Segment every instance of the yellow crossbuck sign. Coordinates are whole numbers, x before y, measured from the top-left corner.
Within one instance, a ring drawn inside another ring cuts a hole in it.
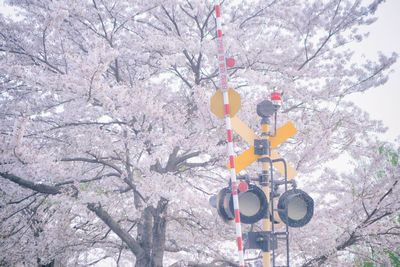
[[[260,139],[245,123],[241,121],[238,117],[235,116],[231,118],[231,125],[233,130],[243,138],[246,142],[252,146],[248,149],[235,158],[235,169],[237,173],[246,168],[259,159],[261,156],[254,154],[254,139]],[[271,159],[283,158],[277,153],[273,149],[277,146],[285,141],[292,136],[297,133],[297,131],[292,122],[288,122],[280,128],[278,129],[275,137],[268,137],[271,144]],[[287,177],[289,180],[293,178],[297,175],[297,171],[291,166],[287,163]],[[284,167],[282,163],[278,162],[273,164],[274,168],[276,168],[280,173],[284,175]],[[230,167],[229,162],[227,164],[228,169]]]
[[[261,139],[250,128],[235,115],[241,107],[241,101],[240,96],[236,91],[231,88],[230,87],[228,92],[231,112],[231,119],[230,117],[231,128],[245,140],[245,141],[252,146],[235,158],[235,171],[237,173],[243,170],[259,159],[261,156],[254,154],[254,139]],[[271,144],[271,159],[283,158],[277,153],[273,149],[277,146],[285,141],[298,132],[291,121],[285,124],[285,125],[278,129],[275,137],[268,137]],[[222,94],[219,89],[212,97],[210,101],[211,110],[217,117],[221,119],[225,117]],[[293,178],[297,175],[297,171],[287,163],[287,177],[289,180]],[[284,167],[281,161],[273,164],[274,167],[284,176]],[[230,169],[230,164],[229,162],[225,165]]]

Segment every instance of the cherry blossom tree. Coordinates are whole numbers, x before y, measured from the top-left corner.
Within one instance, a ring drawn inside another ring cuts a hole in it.
[[[209,100],[218,85],[215,37],[215,19],[213,1],[109,1],[97,0],[85,1],[7,0],[20,16],[14,18],[0,17],[1,140],[0,145],[1,239],[0,264],[50,265],[57,261],[73,266],[88,266],[104,261],[117,266],[236,266],[235,247],[231,245],[234,229],[222,223],[208,203],[208,198],[228,184],[224,124],[209,112]],[[293,231],[291,244],[295,260],[306,266],[352,260],[353,250],[359,254],[371,247],[381,250],[395,244],[398,227],[390,221],[398,214],[398,169],[384,161],[371,135],[385,131],[383,126],[346,99],[347,95],[367,90],[385,83],[391,66],[398,55],[380,55],[377,62],[355,59],[349,43],[363,41],[362,29],[375,21],[373,15],[381,1],[366,2],[345,0],[315,1],[272,0],[262,1],[222,2],[226,52],[237,60],[230,70],[229,84],[242,95],[242,108],[237,115],[256,131],[261,120],[255,113],[255,106],[273,90],[281,91],[285,100],[279,115],[279,125],[292,119],[299,133],[279,147],[279,151],[299,172],[299,181],[309,192],[313,192],[321,208],[309,226]],[[329,169],[315,183],[315,176],[324,164],[338,158],[343,152],[353,155],[356,167],[353,175],[339,175]],[[243,141],[235,137],[235,146],[238,153],[247,148]],[[325,195],[343,193],[340,203]],[[247,170],[251,176],[258,172],[256,164]],[[342,221],[335,221],[338,212]],[[380,177],[373,176],[379,169]]]
[[[370,143],[363,150],[362,154],[353,154],[354,161],[352,165],[357,167],[352,171],[338,175],[337,170],[327,169],[323,175],[335,182],[329,183],[318,183],[314,190],[325,196],[321,201],[321,206],[311,224],[301,235],[307,241],[301,244],[296,251],[304,251],[305,247],[309,246],[313,247],[318,246],[318,253],[311,257],[304,252],[300,252],[306,261],[302,266],[324,265],[328,261],[341,265],[351,265],[357,258],[370,261],[373,266],[383,264],[390,267],[398,253],[400,229],[399,180],[399,157],[400,147],[385,143]],[[316,231],[321,231],[322,228],[327,238],[315,239],[310,237],[317,235]]]

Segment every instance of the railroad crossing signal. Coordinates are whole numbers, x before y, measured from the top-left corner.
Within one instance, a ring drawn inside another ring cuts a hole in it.
[[[210,198],[210,204],[217,209],[219,216],[226,222],[235,221],[240,228],[240,218],[243,218],[243,223],[252,224],[262,220],[262,232],[250,232],[238,237],[238,251],[241,252],[239,241],[245,240],[245,248],[263,249],[263,267],[270,267],[271,257],[270,251],[272,251],[273,266],[275,266],[275,251],[278,246],[277,240],[280,235],[285,236],[286,244],[286,266],[289,266],[289,227],[301,227],[307,224],[313,216],[314,210],[314,201],[307,193],[296,188],[294,181],[287,182],[296,176],[296,170],[285,162],[273,149],[298,132],[292,122],[288,122],[272,134],[268,130],[270,117],[277,112],[280,105],[280,94],[276,92],[271,94],[271,101],[267,100],[260,102],[257,106],[257,113],[261,118],[262,138],[258,137],[247,125],[234,115],[240,108],[240,95],[230,88],[223,93],[215,93],[211,99],[211,111],[219,118],[226,118],[228,141],[232,142],[232,130],[236,131],[251,147],[235,158],[231,148],[229,154],[231,159],[226,165],[231,171],[231,175],[236,178],[236,174],[258,160],[262,161],[262,174],[258,177],[261,188],[249,184],[250,179],[246,180],[247,185],[246,190],[237,186],[236,179],[232,182],[232,188],[224,188],[216,195]],[[284,180],[274,182],[272,169],[268,179],[268,169],[272,166],[283,174]],[[285,192],[281,195],[276,192],[280,185],[285,185]],[[229,100],[235,102],[233,114],[229,116],[230,112]],[[276,232],[275,228],[285,225],[287,231]],[[279,197],[279,202],[275,205],[274,201],[275,197]],[[290,182],[293,188],[289,191],[287,187]],[[240,204],[234,207],[235,201]],[[275,130],[277,121],[275,116]],[[281,220],[275,220],[278,216]]]

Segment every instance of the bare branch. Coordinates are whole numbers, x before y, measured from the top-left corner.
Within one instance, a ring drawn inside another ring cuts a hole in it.
[[[23,179],[13,174],[0,172],[0,176],[17,184],[21,186],[32,190],[41,193],[55,195],[61,193],[61,188],[58,186],[52,186],[44,184],[36,183],[33,182],[25,179]]]
[[[72,161],[82,162],[95,163],[102,164],[111,168],[115,170],[120,174],[122,174],[123,173],[121,169],[115,165],[109,162],[99,159],[91,159],[78,157],[76,158],[64,158],[60,160],[63,161],[67,161],[65,162]]]
[[[100,204],[91,203],[87,203],[87,208],[92,211],[122,240],[125,242],[130,249],[136,256],[137,260],[138,260],[145,257],[145,253],[143,249],[139,244],[135,238],[134,238],[126,231],[114,220],[112,218],[102,207]]]

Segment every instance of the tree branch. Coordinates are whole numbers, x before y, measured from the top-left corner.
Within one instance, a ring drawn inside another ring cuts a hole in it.
[[[46,194],[55,195],[61,193],[61,188],[58,186],[52,186],[44,184],[36,183],[33,182],[25,179],[23,179],[13,174],[0,172],[0,176],[21,186],[32,190],[37,192]]]
[[[137,259],[138,260],[145,257],[145,253],[143,249],[136,240],[135,238],[134,238],[126,231],[114,220],[112,218],[101,206],[100,204],[91,203],[87,203],[87,208],[92,211],[111,229],[119,238],[125,242],[129,248],[135,255]]]

